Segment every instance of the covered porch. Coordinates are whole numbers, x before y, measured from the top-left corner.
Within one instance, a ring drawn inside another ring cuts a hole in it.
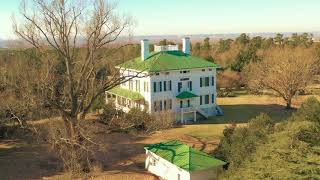
[[[197,110],[195,107],[195,103],[197,103],[196,98],[199,97],[199,96],[192,93],[188,91],[185,91],[176,96],[176,97],[179,104],[180,118],[180,122],[183,124],[190,120],[196,122],[197,120]]]
[[[118,87],[116,87],[108,91],[106,91],[106,103],[114,103],[117,109],[120,109],[124,111],[124,112],[128,112],[133,108],[137,108],[143,110],[147,110],[148,108],[147,102],[146,102],[144,98],[140,93],[125,89]]]

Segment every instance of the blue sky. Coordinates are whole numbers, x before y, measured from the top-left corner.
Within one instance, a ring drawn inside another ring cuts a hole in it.
[[[133,16],[137,24],[133,30],[133,35],[162,35],[175,34],[179,35],[194,34],[236,33],[243,32],[305,32],[320,31],[320,9],[320,0],[119,0],[117,9],[121,12]],[[11,16],[13,13],[17,13],[19,6],[20,0],[7,0],[0,5],[0,38],[10,38],[14,37],[12,33]]]

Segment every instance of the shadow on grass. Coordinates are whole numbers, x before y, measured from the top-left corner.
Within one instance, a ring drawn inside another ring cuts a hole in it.
[[[283,106],[276,104],[261,105],[259,104],[238,104],[236,105],[221,105],[222,111],[223,109],[224,115],[222,116],[213,116],[206,120],[199,121],[198,124],[219,124],[240,123],[247,123],[250,119],[255,117],[262,113],[266,113],[268,115],[273,119],[278,122],[284,120],[289,117],[292,113],[292,112],[296,111],[295,109],[289,110],[285,109],[285,106]]]
[[[60,162],[53,154],[48,152],[46,147],[40,144],[30,144],[21,139],[8,139],[0,141],[0,175],[1,179],[40,179],[44,177],[55,175],[61,172],[62,168],[62,164]]]

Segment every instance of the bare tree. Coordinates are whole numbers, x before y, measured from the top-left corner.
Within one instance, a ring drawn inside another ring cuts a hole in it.
[[[264,60],[260,62],[252,63],[245,68],[244,75],[249,87],[254,90],[262,90],[267,89],[272,90],[284,99],[286,103],[286,108],[291,109],[292,100],[297,93],[305,89],[312,78],[315,72],[316,62],[316,58],[312,50],[299,48],[294,49],[286,48],[277,48],[266,52]]]
[[[88,140],[82,133],[79,121],[85,117],[94,101],[106,91],[134,77],[130,76],[120,76],[120,72],[112,68],[113,61],[108,57],[122,47],[109,48],[115,40],[132,26],[132,20],[127,17],[120,17],[115,12],[114,6],[106,3],[104,0],[91,0],[87,1],[83,0],[33,0],[30,6],[22,1],[19,19],[13,23],[17,35],[33,47],[30,51],[36,60],[40,62],[39,68],[37,70],[37,76],[31,77],[36,79],[37,84],[33,85],[37,98],[43,98],[43,103],[59,111],[63,119],[67,137],[63,139],[64,143],[71,145],[69,151],[77,151],[82,142]]]

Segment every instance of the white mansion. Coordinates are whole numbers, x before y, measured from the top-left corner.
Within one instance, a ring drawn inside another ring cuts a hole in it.
[[[150,113],[162,111],[170,111],[174,112],[182,123],[188,120],[196,120],[201,116],[205,118],[222,113],[220,108],[216,105],[216,69],[218,66],[201,58],[190,55],[190,38],[183,38],[182,52],[178,49],[178,45],[158,46],[154,46],[154,52],[149,53],[149,44],[148,40],[141,40],[141,56],[117,66],[122,76],[129,78],[135,76],[135,77],[123,84],[106,92],[107,96],[107,102],[114,102],[117,108],[121,108],[126,112],[135,107],[145,110]]]

